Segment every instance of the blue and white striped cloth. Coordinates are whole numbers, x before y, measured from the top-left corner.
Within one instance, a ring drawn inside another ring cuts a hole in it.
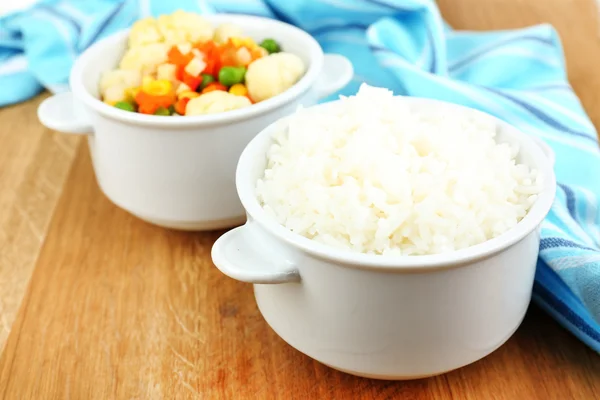
[[[442,99],[486,111],[546,141],[556,152],[556,172],[559,185],[556,201],[542,229],[541,250],[534,289],[534,300],[564,326],[592,348],[600,352],[600,153],[595,130],[567,81],[561,45],[553,27],[542,25],[520,30],[488,32],[455,31],[444,23],[434,2],[427,0],[229,0],[195,1],[43,0],[30,10],[3,17],[0,22],[0,105],[7,105],[30,98],[45,88],[57,92],[65,89],[70,68],[75,58],[93,42],[127,26],[140,17],[172,12],[176,8],[205,13],[245,13],[275,18],[297,25],[314,35],[326,51],[344,54],[354,62],[355,79],[341,92],[352,95],[362,82],[390,88],[399,94]]]

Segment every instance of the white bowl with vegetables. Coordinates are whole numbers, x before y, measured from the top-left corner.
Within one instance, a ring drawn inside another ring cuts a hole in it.
[[[38,109],[38,115],[44,126],[67,133],[87,135],[97,182],[106,196],[117,205],[142,219],[159,226],[188,230],[207,230],[233,226],[245,221],[245,214],[235,190],[235,168],[242,150],[257,133],[274,121],[292,112],[299,106],[310,105],[344,87],[353,75],[352,64],[343,56],[323,53],[318,43],[309,35],[296,27],[271,19],[240,15],[212,15],[206,16],[177,12],[171,15],[138,22],[129,30],[118,33],[94,44],[79,57],[70,74],[71,91],[55,95],[45,100]],[[219,42],[235,45],[223,58],[231,57],[242,65],[221,65],[216,67],[210,56]],[[188,63],[176,65],[177,57],[183,57]]]

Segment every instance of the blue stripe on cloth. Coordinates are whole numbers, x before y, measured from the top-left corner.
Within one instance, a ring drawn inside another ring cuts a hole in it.
[[[39,5],[36,10],[42,10],[47,13],[51,14],[60,19],[71,25],[73,29],[75,29],[77,37],[81,34],[82,29],[78,21],[63,13],[57,8],[52,8],[46,5]]]
[[[567,186],[561,183],[558,183],[558,187],[564,191],[566,198],[566,205],[567,209],[572,217],[576,219],[575,200],[574,194],[572,190]]]
[[[435,50],[434,45],[433,47],[434,39],[432,33],[428,28],[426,32],[427,32],[428,43],[431,47],[431,61],[429,69],[430,74],[431,73],[436,73],[437,71],[437,62]]]
[[[600,326],[597,321],[591,316],[588,310],[578,297],[573,293],[570,287],[566,285],[561,276],[543,261],[539,260],[537,265],[534,288],[533,300],[553,316],[561,324],[572,332],[585,343],[596,351],[600,353]]]
[[[320,27],[311,31],[312,36],[316,36],[331,32],[335,32],[351,30],[361,30],[361,34],[368,26],[357,23],[350,23],[346,24],[343,24],[327,26]]]
[[[580,330],[591,339],[598,342],[596,345],[600,344],[600,334],[586,321],[573,312],[570,307],[556,296],[554,296],[550,290],[540,285],[536,285],[534,288],[538,297],[545,303],[552,308],[554,312],[560,315],[579,330]]]
[[[560,131],[563,131],[572,135],[584,138],[597,144],[597,137],[586,133],[573,130],[566,126],[534,106],[502,91],[489,88],[485,88],[488,90],[511,101],[528,111],[540,120],[551,127]]]
[[[535,36],[527,35],[509,38],[499,42],[480,50],[473,54],[469,54],[468,56],[449,65],[449,70],[451,71],[465,66],[479,59],[483,56],[493,51],[498,49],[500,46],[509,45],[513,42],[519,42],[521,45],[523,41],[531,40],[546,45],[552,46],[554,44],[549,40]]]
[[[271,12],[275,17],[275,18],[287,23],[294,24],[294,23],[290,17],[289,17],[283,12],[279,10],[280,5],[273,1],[267,0],[266,3],[269,8]]]
[[[543,237],[540,242],[540,250],[544,250],[553,248],[557,247],[561,247],[578,248],[592,251],[596,251],[596,249],[590,248],[565,239],[554,237]]]
[[[403,13],[411,12],[415,10],[414,8],[404,7],[397,4],[390,4],[390,2],[387,2],[383,0],[363,0],[367,3],[372,3],[370,4],[381,6],[390,10],[394,12],[405,12]],[[397,3],[399,2],[394,2]]]
[[[549,84],[547,85],[542,85],[527,89],[535,92],[539,91],[556,90],[564,91],[562,90],[565,90],[571,92],[573,92],[572,88],[568,85],[562,84]]]
[[[598,204],[600,196],[600,152],[594,127],[568,83],[560,39],[553,28],[546,24],[516,30],[488,32],[455,31],[443,20],[433,0],[181,0],[177,1],[141,0],[42,0],[29,11],[16,13],[0,18],[0,87],[0,105],[8,105],[32,97],[44,87],[57,92],[67,87],[69,71],[75,58],[95,41],[127,27],[140,17],[171,12],[178,8],[201,13],[242,13],[267,16],[292,23],[312,34],[326,51],[343,54],[352,61],[356,72],[349,85],[337,94],[354,94],[362,82],[390,88],[397,94],[439,99],[464,105],[495,115],[527,133],[546,141],[556,154],[555,170],[559,185],[555,202],[541,229],[540,255],[534,288],[534,300],[558,321],[595,350],[599,350],[600,289],[600,215]]]
[[[597,352],[600,352],[600,341],[596,332],[597,327],[589,325],[570,309],[568,305],[562,302],[558,296],[553,295],[551,291],[536,284],[534,287],[534,292],[532,298],[534,302],[550,315],[564,327],[573,333],[579,339]]]
[[[231,13],[251,15],[273,18],[276,18],[269,7],[262,0],[210,0],[207,5],[211,7],[216,13]]]

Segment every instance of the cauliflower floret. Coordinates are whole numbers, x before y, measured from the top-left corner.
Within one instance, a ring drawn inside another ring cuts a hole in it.
[[[121,60],[119,67],[124,70],[133,70],[140,71],[145,74],[155,71],[157,66],[166,62],[169,48],[169,45],[162,43],[154,43],[150,44],[142,45],[128,49],[127,51]]]
[[[153,18],[149,17],[138,21],[134,23],[129,34],[129,47],[134,47],[147,44],[155,43],[163,41],[163,37],[158,28],[157,21]]]
[[[296,54],[281,52],[258,59],[250,64],[245,76],[246,84],[248,90],[251,98],[256,102],[262,101],[275,96],[283,92],[292,86],[301,78],[305,71],[305,66],[302,60]]]
[[[226,43],[230,37],[239,37],[243,36],[243,32],[241,28],[234,24],[229,23],[225,23],[218,26],[215,30],[213,39],[215,43],[221,44]]]
[[[187,103],[185,115],[199,115],[217,113],[228,111],[249,106],[252,104],[247,97],[234,95],[224,91],[213,91],[192,99]]]
[[[194,43],[200,41],[204,41],[213,38],[213,29],[210,23],[205,19],[199,15],[194,13],[188,13],[181,10],[177,10],[173,14],[159,16],[157,22],[159,31],[162,35],[165,42],[171,45],[186,42],[190,42]]]
[[[140,71],[130,70],[118,70],[107,71],[102,74],[100,79],[99,90],[102,97],[106,97],[106,93],[109,88],[113,87],[130,88],[140,86],[142,78]]]

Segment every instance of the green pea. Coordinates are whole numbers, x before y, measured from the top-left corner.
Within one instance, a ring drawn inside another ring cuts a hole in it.
[[[229,67],[224,67],[220,69],[219,74],[219,82],[224,85],[228,87],[238,83],[242,83],[244,80],[246,69],[245,67],[235,67],[227,66]]]
[[[264,39],[259,46],[264,48],[270,54],[277,53],[281,51],[281,48],[279,44],[273,39]]]
[[[135,112],[135,108],[133,104],[129,102],[125,101],[120,101],[115,104],[114,103],[114,107],[119,108],[119,109],[131,112]]]
[[[201,74],[202,78],[202,81],[200,85],[198,86],[197,91],[197,92],[201,92],[207,85],[215,81],[215,79],[212,75],[208,74]]]
[[[155,112],[154,115],[165,116],[167,116],[171,115],[169,109],[163,107],[159,107]]]

